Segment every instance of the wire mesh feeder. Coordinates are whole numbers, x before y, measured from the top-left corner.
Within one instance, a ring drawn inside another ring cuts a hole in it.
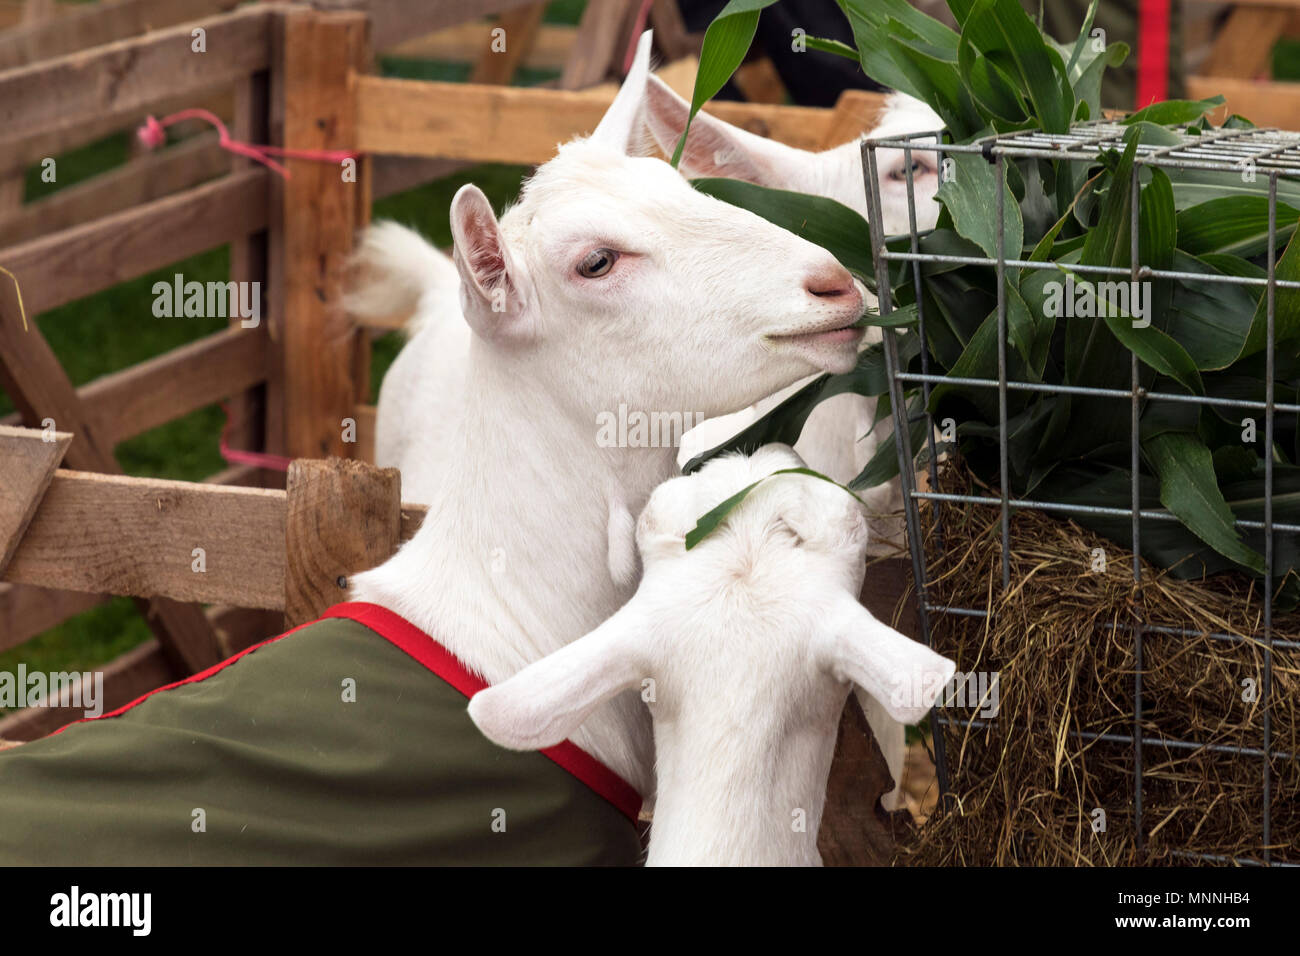
[[[1137,281],[1166,279],[1265,287],[1266,325],[1264,401],[1144,389],[1138,356],[1128,349],[1130,388],[1098,388],[1009,379],[1006,270],[1057,270],[1058,262],[1008,258],[1004,242],[1007,163],[1020,158],[1097,164],[1103,150],[1124,148],[1125,125],[1102,119],[1075,125],[1068,133],[1017,132],[965,145],[943,144],[939,132],[864,141],[863,158],[881,316],[894,312],[889,266],[910,267],[919,339],[928,344],[921,265],[979,265],[996,271],[997,378],[961,378],[932,374],[927,346],[919,350],[919,373],[900,366],[898,335],[886,329],[884,349],[921,627],[926,642],[958,660],[959,671],[999,669],[1001,705],[996,717],[965,716],[947,708],[931,712],[940,808],[915,845],[902,850],[914,863],[1089,864],[1214,863],[1300,865],[1300,752],[1295,702],[1300,696],[1300,614],[1274,615],[1277,538],[1300,533],[1300,525],[1274,521],[1274,418],[1300,412],[1300,406],[1275,401],[1276,291],[1300,286],[1277,277],[1278,180],[1300,180],[1300,133],[1254,128],[1167,128],[1176,143],[1138,145],[1129,183],[1130,266],[1069,265],[1074,272]],[[1221,575],[1208,582],[1175,580],[1141,558],[1144,527],[1178,519],[1161,508],[1144,507],[1139,442],[1141,412],[1153,401],[1224,407],[1264,415],[1263,521],[1236,519],[1236,527],[1263,539],[1264,580]],[[1267,262],[1264,276],[1195,273],[1150,267],[1140,262],[1139,177],[1150,168],[1209,171],[1239,178],[1247,167],[1267,182]],[[1129,403],[1128,508],[1012,496],[1008,470],[1008,395],[1017,391],[1076,395]],[[996,166],[996,257],[926,253],[920,247],[910,154],[921,150],[946,155],[977,153]],[[998,484],[983,483],[952,454],[941,462],[930,408],[932,388],[942,383],[997,391]],[[904,149],[910,233],[907,252],[882,235],[881,189],[876,150]],[[1099,574],[1080,574],[1079,554],[1116,545],[1078,526],[1072,516],[1087,524],[1124,519],[1131,536],[1131,559]],[[929,490],[917,490],[911,419],[923,418]],[[904,389],[920,386],[923,411],[909,413]],[[1242,695],[1242,677],[1259,680],[1257,695]]]

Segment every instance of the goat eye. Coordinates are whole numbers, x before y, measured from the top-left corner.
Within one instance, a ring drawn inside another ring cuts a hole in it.
[[[587,278],[598,278],[608,273],[618,257],[618,253],[611,249],[603,248],[589,253],[577,267],[578,273]]]
[[[919,176],[928,171],[926,166],[918,159],[913,159],[911,166],[911,170],[914,178]],[[896,181],[906,181],[907,176],[907,172],[904,168],[900,167],[890,171],[888,175],[892,179]]]

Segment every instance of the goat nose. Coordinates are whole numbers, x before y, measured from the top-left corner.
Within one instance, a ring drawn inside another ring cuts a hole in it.
[[[837,298],[856,295],[857,293],[852,275],[840,263],[818,268],[805,279],[805,289],[810,295],[820,298]]]

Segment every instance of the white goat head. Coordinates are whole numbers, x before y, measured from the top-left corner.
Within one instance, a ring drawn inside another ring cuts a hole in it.
[[[680,164],[681,173],[689,177],[722,177],[738,179],[769,187],[829,197],[867,217],[867,208],[860,139],[820,152],[810,152],[760,137],[701,112],[694,118]],[[671,155],[685,127],[690,105],[653,75],[647,81],[644,121],[662,151]],[[904,150],[882,148],[877,151],[884,231],[890,235],[908,232],[907,177]],[[871,137],[880,138],[941,130],[943,121],[925,103],[897,92],[889,97]],[[933,228],[940,208],[933,200],[938,187],[938,157],[933,151],[912,150],[912,173],[918,230]],[[933,136],[916,141],[934,144]]]
[[[623,400],[643,408],[690,409],[710,415],[733,411],[815,370],[848,371],[854,364],[862,330],[852,327],[864,312],[864,290],[828,252],[745,211],[697,192],[660,159],[626,155],[641,129],[638,119],[648,68],[648,33],[634,68],[600,126],[589,139],[568,143],[526,183],[519,202],[497,221],[485,196],[471,184],[458,191],[450,208],[464,315],[477,336],[503,356],[525,354],[531,378],[548,377],[553,393],[581,412]]]
[[[651,865],[714,864],[818,864],[816,841],[839,718],[852,684],[868,690],[897,721],[914,722],[924,715],[955,671],[953,663],[877,621],[856,599],[863,579],[867,526],[857,503],[841,489],[806,475],[777,475],[753,489],[714,533],[688,552],[684,540],[701,515],[757,480],[803,463],[788,446],[768,445],[753,455],[721,457],[694,475],[672,479],[656,488],[638,522],[637,539],[645,569],[638,591],[626,605],[596,630],[471,699],[469,713],[488,738],[513,749],[545,748],[571,735],[594,708],[622,690],[640,686],[653,716],[658,785],[649,859]]]

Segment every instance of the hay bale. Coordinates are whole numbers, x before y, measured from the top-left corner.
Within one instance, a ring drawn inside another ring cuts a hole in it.
[[[1011,589],[1002,595],[999,508],[942,506],[942,542],[940,548],[932,504],[922,507],[932,604],[988,610],[988,619],[939,614],[930,616],[936,649],[957,661],[959,671],[1000,671],[1000,711],[984,722],[969,709],[944,709],[944,733],[954,808],[933,818],[895,858],[911,865],[1187,865],[1195,853],[1262,861],[1263,756],[1159,745],[1143,747],[1143,850],[1134,841],[1133,745],[1078,734],[1132,736],[1135,661],[1132,625],[1136,621],[1203,632],[1193,637],[1143,632],[1143,732],[1148,737],[1263,750],[1265,724],[1261,704],[1265,651],[1258,583],[1232,573],[1183,582],[1144,562],[1140,589],[1132,582],[1131,553],[1075,524],[1035,511],[1012,515]],[[1296,709],[1300,693],[1300,649],[1274,649],[1270,743],[1281,755],[1271,760],[1272,860],[1300,863],[1300,758]],[[945,464],[943,491],[969,491],[977,482],[960,463]],[[1300,641],[1300,613],[1274,617],[1274,640]],[[1105,550],[1106,571],[1092,571],[1095,547]],[[1248,641],[1223,641],[1209,633],[1247,635]],[[1094,829],[1097,808],[1105,813],[1105,830]]]

